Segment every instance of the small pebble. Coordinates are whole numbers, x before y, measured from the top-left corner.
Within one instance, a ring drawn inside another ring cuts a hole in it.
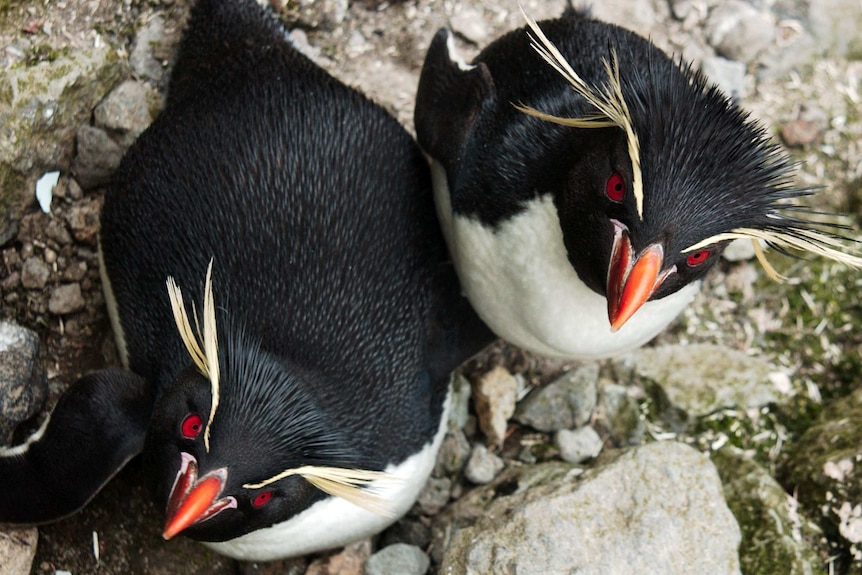
[[[449,501],[450,497],[452,483],[450,479],[430,477],[418,498],[417,502],[423,513],[427,515],[436,515],[442,510]]]
[[[597,457],[601,451],[603,443],[601,438],[592,427],[587,426],[574,430],[561,430],[556,433],[554,439],[555,443],[559,450],[561,458],[565,461],[571,463],[581,463],[590,459]]]
[[[504,468],[504,463],[502,459],[489,451],[484,445],[478,444],[474,446],[470,459],[469,458],[465,470],[465,475],[468,480],[476,484],[486,484],[492,481]]]
[[[800,119],[796,119],[784,124],[781,129],[781,138],[788,147],[795,148],[799,148],[813,143],[817,141],[821,132],[821,127],[819,122]]]
[[[21,281],[24,288],[31,289],[41,289],[45,287],[50,276],[50,270],[47,264],[40,258],[36,256],[30,256],[24,262],[21,274]]]
[[[397,543],[388,546],[378,551],[369,557],[365,564],[365,575],[424,575],[430,566],[430,558],[418,547],[402,543]]]
[[[62,315],[71,313],[84,309],[85,303],[82,296],[81,285],[77,283],[72,283],[59,286],[52,291],[48,304],[48,308],[51,313],[55,315]]]
[[[502,367],[497,367],[491,371],[481,376],[474,386],[474,402],[480,427],[487,437],[491,445],[501,446],[504,442],[509,418],[514,414],[518,383],[509,371]]]

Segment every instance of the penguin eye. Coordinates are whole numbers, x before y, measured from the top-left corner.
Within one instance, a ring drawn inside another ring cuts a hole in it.
[[[690,267],[695,267],[705,262],[709,258],[710,254],[710,250],[701,250],[691,254],[687,257],[686,262]]]
[[[258,508],[264,505],[271,500],[273,493],[272,491],[267,491],[260,493],[253,499],[252,503],[254,507]]]
[[[613,173],[608,179],[606,183],[606,194],[609,199],[615,202],[621,202],[625,195],[626,190],[623,178],[619,173]]]
[[[202,428],[202,418],[197,414],[193,413],[186,416],[181,425],[181,430],[184,437],[190,439],[194,439],[200,432]]]

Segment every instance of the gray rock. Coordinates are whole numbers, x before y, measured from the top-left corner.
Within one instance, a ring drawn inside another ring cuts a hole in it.
[[[0,69],[0,148],[0,189],[5,190],[0,196],[0,215],[4,213],[7,203],[16,205],[30,202],[32,191],[26,184],[26,176],[67,167],[72,156],[76,126],[89,120],[93,108],[119,79],[124,72],[123,63],[112,49],[105,47],[71,51],[69,55],[35,65]]]
[[[482,375],[474,386],[474,403],[479,421],[480,427],[492,445],[501,446],[504,441],[509,419],[515,410],[518,382],[504,367],[497,367],[489,372]]]
[[[420,521],[405,518],[398,521],[384,532],[379,542],[379,547],[384,547],[396,543],[404,543],[424,549],[431,543],[431,529]]]
[[[33,562],[36,552],[38,540],[38,528],[15,528],[0,529],[0,572],[4,575],[25,575],[31,572]]]
[[[642,36],[655,38],[656,34],[662,34],[661,27],[662,18],[656,12],[657,3],[653,3],[649,0],[604,0],[600,2],[582,2],[590,7],[592,16],[600,20],[612,23],[634,31]]]
[[[40,289],[44,288],[50,276],[50,270],[47,264],[38,256],[31,256],[24,261],[21,272],[21,282],[23,286],[28,289]]]
[[[747,94],[747,90],[745,82],[745,66],[743,63],[726,59],[718,56],[711,56],[704,58],[701,67],[701,71],[730,98],[735,99],[742,98]]]
[[[161,62],[154,58],[152,45],[164,41],[164,20],[160,15],[156,15],[144,26],[140,28],[132,44],[129,62],[133,70],[138,77],[149,79],[157,83],[161,81],[164,75],[164,69]]]
[[[450,404],[448,418],[449,431],[457,430],[463,430],[470,416],[470,401],[472,393],[472,388],[470,382],[462,374],[458,373],[451,376],[451,387]]]
[[[465,468],[465,477],[470,481],[476,484],[485,484],[491,482],[504,467],[503,459],[494,454],[489,452],[484,445],[478,444],[474,446],[470,457]]]
[[[29,419],[38,413],[44,402],[47,395],[47,382],[44,370],[39,360],[40,343],[37,335],[30,330],[10,322],[0,320],[0,444],[6,444],[11,439],[10,435],[17,425]]]
[[[402,543],[397,543],[386,547],[378,551],[369,557],[365,564],[365,575],[424,575],[430,566],[430,559],[420,548]]]
[[[464,7],[462,10],[455,14],[450,18],[450,27],[454,33],[477,45],[483,46],[489,38],[490,33],[486,19],[481,11],[473,8]]]
[[[291,7],[298,21],[308,27],[315,28],[320,28],[326,30],[332,30],[343,23],[347,15],[349,6],[347,0],[298,0],[294,3],[291,3]]]
[[[112,140],[104,130],[92,126],[86,125],[79,128],[76,135],[77,153],[72,165],[72,171],[78,184],[84,189],[91,189],[106,184],[118,166],[123,156],[123,151],[117,143]]]
[[[862,51],[862,4],[857,0],[811,0],[808,4],[808,14],[810,25],[819,45],[835,54],[858,59]]]
[[[80,283],[72,283],[59,286],[53,289],[48,304],[48,308],[51,313],[55,315],[62,315],[72,313],[83,309],[85,303],[82,295]]]
[[[519,422],[545,432],[552,432],[562,429],[569,429],[582,426],[588,422],[597,403],[598,364],[589,364],[568,372],[556,380],[534,392],[519,404],[515,417]]]
[[[630,366],[632,377],[640,382],[653,398],[659,410],[668,409],[676,412],[673,417],[679,417],[683,426],[693,418],[707,415],[723,408],[738,407],[745,408],[762,406],[777,401],[776,391],[769,375],[776,370],[762,358],[749,356],[739,351],[721,346],[708,344],[670,345],[638,350],[618,360],[619,374],[624,371],[623,365]]]
[[[759,11],[750,4],[742,0],[726,0],[711,11],[708,18],[705,32],[710,43],[716,50],[718,54],[731,60],[747,63],[752,61],[772,43],[776,36],[775,25],[772,16],[767,13]]]
[[[559,465],[545,464],[532,471],[519,470],[521,477],[502,476],[499,483],[478,489],[454,505],[451,513],[456,516],[467,508],[475,521],[469,526],[454,532],[446,544],[440,572],[449,575],[497,573],[516,573],[523,575],[575,572],[581,575],[606,575],[612,573],[660,573],[664,575],[740,574],[737,550],[740,539],[739,529],[723,498],[722,488],[714,467],[706,456],[678,442],[653,443],[627,451],[576,477],[574,469],[561,474]],[[504,485],[510,486],[503,491],[512,494],[494,498]],[[541,468],[549,470],[544,479],[539,476]]]
[[[88,198],[73,205],[67,213],[66,220],[76,241],[92,246],[96,246],[99,227],[99,219],[100,205],[97,199],[92,198]]]
[[[94,110],[95,126],[103,129],[114,136],[121,148],[126,148],[147,128],[152,121],[150,108],[153,97],[148,87],[137,81],[127,80],[114,89]]]
[[[817,572],[821,563],[816,552],[805,542],[817,540],[823,534],[797,510],[798,503],[771,477],[769,473],[741,450],[727,445],[712,456],[722,481],[727,504],[738,521],[742,535],[740,547],[740,561],[743,572],[752,575],[771,575],[777,573],[792,575],[812,575]]]
[[[606,383],[600,387],[598,406],[596,414],[596,422],[605,430],[613,445],[618,446],[638,445],[642,442],[646,429],[637,401],[629,395],[627,388],[621,385]]]
[[[436,476],[456,476],[464,466],[471,452],[470,444],[463,431],[457,429],[446,434],[437,456],[435,467],[433,474]]]
[[[71,243],[72,239],[70,234],[66,227],[62,221],[52,217],[45,228],[45,235],[62,246]]]
[[[723,259],[732,262],[746,261],[755,258],[755,249],[751,240],[745,239],[738,239],[730,242],[722,254]]]
[[[559,450],[561,458],[565,461],[571,463],[581,463],[589,459],[597,457],[601,451],[603,443],[601,438],[591,426],[585,426],[575,430],[561,430],[556,433],[554,439],[555,444]]]
[[[449,501],[452,485],[451,479],[443,478],[430,477],[427,482],[423,490],[418,497],[417,502],[422,512],[427,515],[434,515],[440,512],[446,505]]]

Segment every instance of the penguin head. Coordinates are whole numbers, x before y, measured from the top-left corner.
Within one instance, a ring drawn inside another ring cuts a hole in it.
[[[269,353],[242,329],[227,325],[216,328],[209,270],[204,300],[203,345],[193,336],[179,288],[168,282],[175,319],[192,360],[178,375],[156,403],[144,446],[144,462],[149,488],[167,515],[163,535],[167,540],[181,533],[193,539],[212,542],[225,541],[287,520],[329,495],[341,497],[370,510],[386,515],[386,505],[367,487],[376,480],[386,480],[385,472],[355,469],[358,455],[348,448],[343,434],[316,400],[313,390],[322,388],[321,374],[299,369]]]

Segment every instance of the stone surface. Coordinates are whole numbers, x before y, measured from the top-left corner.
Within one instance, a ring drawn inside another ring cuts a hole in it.
[[[97,243],[97,239],[99,227],[99,218],[100,202],[94,198],[87,198],[71,207],[67,213],[66,220],[76,241],[95,247]]]
[[[137,76],[157,82],[161,81],[164,75],[164,69],[160,61],[153,55],[153,45],[164,41],[165,22],[161,15],[156,15],[140,28],[132,45],[129,60],[130,65]]]
[[[747,91],[745,81],[745,75],[746,71],[743,63],[716,56],[704,58],[701,65],[701,71],[707,76],[710,81],[716,85],[729,97],[736,99],[747,96]]]
[[[0,321],[0,446],[9,443],[11,433],[18,424],[29,419],[38,413],[47,396],[47,384],[45,372],[40,362],[40,343],[37,335],[32,331],[9,321]]]
[[[316,559],[311,563],[305,573],[305,575],[363,575],[363,565],[371,554],[371,544],[370,540],[364,540],[359,542],[349,545],[342,550],[327,557]]]
[[[712,455],[712,459],[721,478],[727,503],[739,524],[742,535],[740,547],[740,562],[742,570],[747,575],[772,575],[778,573],[789,575],[812,575],[818,572],[821,560],[806,541],[814,539],[818,532],[806,518],[799,513],[798,504],[769,474],[766,470],[737,448],[727,446]]]
[[[430,477],[418,498],[417,503],[422,512],[427,515],[434,515],[440,512],[446,505],[449,501],[452,487],[452,482],[449,478],[445,478]]]
[[[154,97],[150,89],[143,83],[131,80],[127,80],[115,88],[96,107],[94,111],[95,126],[104,130],[115,138],[120,147],[125,149],[147,128],[152,121],[150,110]]]
[[[121,147],[109,137],[107,133],[101,128],[86,125],[81,127],[77,130],[76,141],[76,154],[72,167],[73,176],[83,189],[88,190],[107,183],[122,159],[123,151]]]
[[[478,444],[473,447],[473,449],[464,471],[466,478],[473,483],[478,484],[485,484],[491,482],[504,467],[502,459],[488,450],[484,445]]]
[[[722,257],[726,260],[732,262],[736,262],[749,260],[755,257],[755,250],[751,240],[745,239],[737,239],[730,242],[723,252]]]
[[[601,438],[592,427],[586,426],[575,430],[568,430],[564,429],[559,431],[555,434],[554,441],[560,452],[560,457],[565,461],[571,463],[581,463],[590,459],[597,457],[601,451],[603,443]]]
[[[599,399],[596,414],[596,422],[607,434],[614,446],[638,445],[642,442],[646,428],[636,399],[629,395],[628,390],[625,386],[610,383],[606,383],[599,388]]]
[[[0,137],[0,216],[13,205],[30,202],[31,192],[25,181],[48,170],[67,169],[72,155],[74,136],[77,126],[88,120],[94,106],[119,80],[124,70],[123,64],[112,49],[103,44],[97,48],[72,51],[50,62],[42,62],[37,65],[0,69]]]
[[[472,387],[468,379],[459,373],[455,373],[451,377],[450,387],[451,386],[450,404],[448,418],[448,422],[449,430],[463,430],[470,416],[470,401],[472,394]]]
[[[776,472],[777,479],[787,491],[797,494],[801,508],[812,517],[816,517],[827,536],[840,541],[844,541],[857,561],[862,560],[862,389],[857,389],[849,396],[835,402],[823,411],[815,423],[789,448],[787,460],[781,463]]]
[[[72,283],[58,286],[52,290],[48,304],[48,308],[51,313],[57,315],[62,315],[72,313],[81,310],[85,304],[79,283]]]
[[[31,571],[31,566],[36,553],[38,538],[38,529],[34,528],[13,529],[13,528],[0,529],[0,575],[28,575]]]
[[[749,3],[742,0],[726,0],[711,11],[708,18],[705,32],[710,43],[716,50],[718,54],[730,60],[746,63],[750,62],[769,46],[774,40],[776,35],[774,21],[769,13],[759,11]]]
[[[645,445],[615,456],[577,477],[578,470],[550,463],[537,467],[548,470],[543,478],[540,471],[521,470],[521,477],[505,475],[499,482],[477,490],[455,505],[454,516],[468,514],[473,523],[440,539],[445,548],[439,572],[449,575],[496,573],[540,574],[569,573],[576,567],[578,575],[606,575],[610,573],[660,573],[664,575],[707,575],[740,573],[737,549],[740,539],[739,527],[723,500],[721,484],[709,458],[682,444],[670,442]],[[511,493],[494,498],[493,493]]]
[[[40,289],[44,288],[51,274],[49,267],[39,256],[31,256],[24,261],[21,273],[21,282],[24,287],[30,289]]]
[[[833,53],[855,59],[862,59],[862,4],[856,0],[810,0],[808,4],[808,15],[811,27],[820,46],[824,47]]]
[[[581,426],[588,422],[597,403],[598,364],[590,364],[572,370],[545,386],[535,391],[518,405],[516,420],[543,432],[552,432],[562,429],[570,429]]]
[[[450,24],[452,31],[469,41],[481,46],[488,41],[490,33],[483,12],[473,8],[464,8],[451,17]]]
[[[515,409],[517,389],[517,380],[504,367],[497,367],[489,372],[482,375],[474,385],[474,402],[480,427],[487,437],[490,445],[501,446],[505,438],[509,418],[513,415]]]
[[[425,575],[430,565],[430,559],[420,548],[402,543],[386,546],[372,555],[365,563],[365,575]]]
[[[438,453],[434,471],[432,472],[436,476],[456,476],[463,468],[471,452],[470,444],[463,431],[457,429],[446,435]]]
[[[633,380],[641,383],[654,400],[659,411],[665,411],[664,416],[671,423],[688,424],[689,420],[712,413],[722,408],[735,407],[745,408],[762,406],[777,400],[776,390],[769,376],[777,370],[761,357],[753,357],[729,348],[708,344],[670,345],[638,350],[617,361],[618,373],[625,373],[627,367]]]

